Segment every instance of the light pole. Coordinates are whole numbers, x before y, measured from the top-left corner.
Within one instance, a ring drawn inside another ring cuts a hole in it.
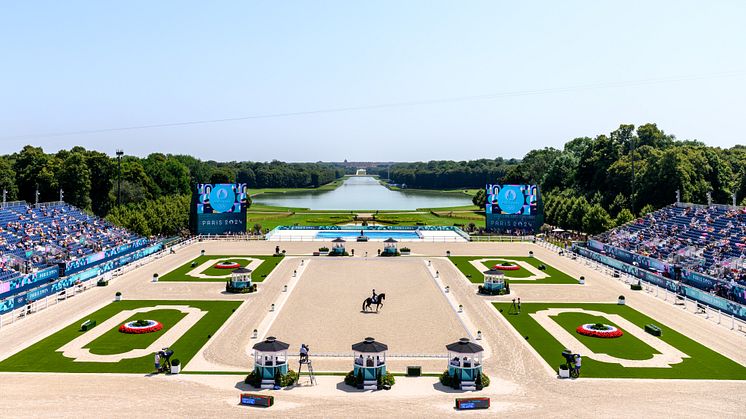
[[[631,179],[631,191],[630,204],[633,216],[635,213],[635,158],[634,154],[635,148],[635,136],[633,135],[630,140],[630,144],[631,170],[632,174]]]
[[[118,182],[117,201],[117,206],[121,206],[121,161],[122,157],[124,154],[123,150],[117,148],[116,153],[118,164],[118,177],[117,184]]]

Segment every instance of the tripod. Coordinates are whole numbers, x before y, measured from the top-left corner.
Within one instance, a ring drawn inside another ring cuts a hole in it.
[[[510,308],[509,309],[508,314],[512,314],[516,315],[520,314],[521,305],[520,298],[518,298],[516,303],[516,299],[512,299],[512,303]]]

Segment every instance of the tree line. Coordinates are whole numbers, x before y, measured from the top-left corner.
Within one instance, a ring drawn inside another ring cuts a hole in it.
[[[5,193],[6,201],[23,200],[29,203],[44,202],[59,201],[61,192],[64,201],[144,235],[179,233],[187,227],[190,197],[196,183],[246,183],[250,189],[318,187],[343,176],[345,169],[322,163],[248,162],[226,162],[202,161],[191,156],[154,153],[144,158],[133,156],[123,156],[120,163],[116,158],[101,152],[78,147],[53,153],[45,153],[42,148],[28,145],[18,152],[0,157],[0,187]]]
[[[437,161],[406,163],[397,163],[389,167],[385,166],[374,169],[373,173],[377,173],[383,179],[389,177],[391,182],[402,185],[406,185],[407,188],[426,189],[484,188],[487,183],[495,183],[499,180],[505,178],[512,169],[518,164],[520,160],[512,159],[506,160],[502,158],[483,159],[468,161]]]
[[[506,175],[492,183],[516,183],[539,184],[543,195],[545,220],[550,225],[594,234],[625,223],[639,216],[675,202],[677,189],[682,202],[708,203],[708,192],[713,203],[731,204],[733,192],[742,206],[746,204],[746,147],[739,145],[726,149],[708,146],[697,140],[681,141],[659,129],[655,124],[646,124],[636,127],[625,124],[607,135],[575,138],[564,145],[563,149],[547,148],[530,151],[520,162],[509,169]],[[475,204],[483,205],[485,196],[481,193],[474,197]]]
[[[731,204],[731,194],[735,193],[742,205],[746,204],[746,147],[740,145],[725,149],[708,146],[697,140],[679,140],[650,123],[637,127],[625,124],[608,134],[572,139],[560,149],[549,147],[531,151],[521,159],[482,159],[467,161],[433,161],[383,165],[367,171],[411,188],[430,189],[476,188],[480,190],[473,200],[476,205],[484,206],[484,185],[490,183],[515,184],[538,184],[542,191],[546,223],[573,230],[597,233],[674,202],[677,189],[683,202],[706,203],[708,192],[715,203]],[[19,199],[34,203],[38,190],[39,202],[56,201],[62,189],[65,201],[142,234],[174,234],[187,228],[189,195],[196,183],[245,183],[251,188],[317,187],[344,176],[345,166],[328,163],[242,162],[203,161],[191,156],[154,153],[144,158],[125,156],[121,159],[121,189],[117,159],[100,152],[77,147],[52,154],[45,153],[40,147],[26,146],[19,152],[0,157],[0,187],[5,191],[7,201]]]

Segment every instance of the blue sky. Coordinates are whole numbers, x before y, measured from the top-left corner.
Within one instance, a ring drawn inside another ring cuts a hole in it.
[[[609,132],[621,124],[655,122],[668,133],[722,147],[745,143],[742,125],[746,87],[746,1],[574,1],[518,2],[496,1],[262,1],[140,1],[67,1],[2,2],[0,11],[0,153],[16,152],[26,143],[44,147],[47,152],[78,145],[111,153],[117,148],[142,156],[152,152],[183,153],[214,160],[415,160],[520,157],[532,149],[547,146],[560,147],[571,138]],[[46,137],[19,136],[309,111],[501,93],[521,92],[489,99],[257,119],[230,122]],[[538,90],[621,82],[621,86],[527,94]],[[667,81],[680,76],[705,76],[697,79]],[[629,81],[661,80],[644,86]]]

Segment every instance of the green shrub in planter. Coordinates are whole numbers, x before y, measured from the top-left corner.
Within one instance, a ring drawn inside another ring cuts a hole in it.
[[[260,388],[261,386],[261,377],[255,370],[250,373],[249,373],[244,381],[245,383],[250,385],[256,388]]]
[[[288,373],[281,376],[280,379],[279,385],[282,387],[286,387],[291,385],[295,383],[298,379],[299,374],[296,372],[292,370],[288,370]]]
[[[453,380],[448,371],[449,370],[445,370],[439,377],[439,382],[444,386],[448,387],[452,387],[453,381]]]
[[[478,379],[481,379],[481,388],[485,388],[489,386],[490,384],[490,379],[486,374],[482,373]],[[479,387],[478,385],[478,389],[480,389]]]
[[[639,283],[635,284],[631,284],[630,286],[630,289],[633,290],[638,291],[643,289],[642,285]]]
[[[381,384],[384,385],[393,386],[395,383],[395,377],[391,373],[387,371],[383,376],[378,376],[381,377]]]
[[[356,378],[354,374],[354,371],[350,371],[345,377],[344,379],[344,383],[349,386],[353,387],[357,386],[356,382]]]
[[[178,366],[180,365],[180,361],[179,359],[175,359],[171,361],[171,365],[174,366]]]

